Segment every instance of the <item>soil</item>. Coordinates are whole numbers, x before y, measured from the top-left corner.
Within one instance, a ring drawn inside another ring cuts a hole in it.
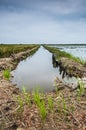
[[[15,68],[19,61],[26,57],[26,55],[30,53],[30,49],[29,51],[27,50],[26,52],[22,52],[14,55],[8,58],[1,58],[0,61],[0,130],[86,130],[86,89],[84,92],[79,98],[77,95],[77,90],[73,91],[72,91],[66,86],[61,82],[59,80],[57,85],[58,91],[56,91],[45,93],[44,98],[45,98],[46,106],[47,108],[47,96],[51,96],[53,100],[53,111],[51,110],[47,112],[47,115],[45,121],[42,120],[39,114],[39,110],[33,100],[29,101],[31,102],[31,105],[29,106],[26,104],[24,104],[23,109],[19,111],[19,107],[20,107],[16,100],[19,95],[20,95],[21,98],[23,98],[23,94],[20,91],[16,86],[17,85],[12,85],[12,83],[8,80],[6,80],[3,76],[3,70],[7,68],[8,69],[9,67],[11,71],[12,70]],[[64,95],[63,96],[66,102],[66,109],[63,107],[61,102],[60,101],[60,105],[61,106],[57,105],[59,100],[60,95]],[[31,98],[32,97],[32,93],[30,93]]]

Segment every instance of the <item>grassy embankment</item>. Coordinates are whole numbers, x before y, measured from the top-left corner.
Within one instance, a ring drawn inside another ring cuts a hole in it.
[[[26,51],[27,49],[31,49],[40,45],[28,44],[29,45],[25,44],[0,44],[0,58],[4,57],[8,57],[12,54],[18,53],[22,51]]]
[[[45,45],[44,44],[44,48],[45,48],[51,52],[51,53],[55,53],[56,58],[55,56],[55,58],[58,60],[59,60],[63,57],[65,57],[74,61],[81,64],[81,65],[86,66],[86,61],[82,59],[81,59],[78,57],[76,57],[71,54],[64,51],[59,50],[58,48],[52,47]]]

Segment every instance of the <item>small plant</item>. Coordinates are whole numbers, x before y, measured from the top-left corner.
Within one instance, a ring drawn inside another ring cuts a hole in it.
[[[47,112],[44,99],[41,98],[41,95],[43,97],[44,96],[43,93],[40,93],[40,89],[38,88],[34,91],[33,96],[33,98],[35,103],[37,106],[39,110],[39,111],[42,121],[45,121],[47,113]]]
[[[77,93],[78,97],[81,97],[84,93],[85,91],[84,84],[79,78],[78,81],[78,88]]]
[[[45,121],[47,114],[47,112],[44,100],[43,99],[40,103],[39,108],[39,110],[42,121]]]
[[[24,86],[23,86],[22,90],[24,102],[25,104],[30,105],[30,94],[26,92],[26,90]]]
[[[65,115],[67,112],[67,105],[65,100],[63,96],[62,99],[62,105]]]
[[[53,108],[53,101],[52,97],[48,96],[48,105],[50,110],[54,109]]]
[[[3,71],[3,75],[5,79],[6,77],[7,81],[10,77],[10,70],[7,69]]]
[[[40,98],[39,88],[38,88],[34,91],[33,96],[34,101],[38,107],[40,104],[41,96]]]
[[[24,105],[24,102],[20,95],[19,94],[17,98],[17,102],[22,110],[23,107]]]
[[[73,105],[72,103],[70,108],[72,113],[73,113],[73,112],[75,108],[74,102]]]

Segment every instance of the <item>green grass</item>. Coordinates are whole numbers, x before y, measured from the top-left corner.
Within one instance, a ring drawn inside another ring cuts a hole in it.
[[[77,93],[79,99],[85,92],[84,84],[79,78],[78,80],[78,86]]]
[[[40,91],[39,93],[40,89],[38,87],[33,93],[33,99],[35,103],[38,107],[40,106],[41,96],[40,95]]]
[[[10,76],[11,76],[10,72],[11,71],[7,69],[3,71],[3,75],[5,79],[9,80]]]
[[[39,107],[39,111],[41,118],[44,123],[45,120],[47,115],[47,111],[46,107],[45,102],[43,99],[40,103]]]
[[[24,51],[28,49],[31,49],[35,47],[39,47],[39,45],[29,44],[0,44],[0,58],[4,57],[8,57],[12,54],[18,53],[19,52]]]
[[[48,101],[48,108],[52,111],[54,106],[52,97],[50,96],[47,97]]]
[[[19,111],[21,115],[24,109],[24,105],[28,105],[29,109],[30,108],[32,107],[33,109],[33,104],[35,108],[37,108],[39,113],[38,113],[40,118],[41,118],[42,123],[44,124],[46,120],[47,117],[48,119],[48,115],[51,113],[54,117],[54,115],[56,111],[56,109],[58,113],[65,116],[66,117],[68,113],[69,111],[69,113],[73,113],[73,112],[75,109],[75,105],[69,96],[68,99],[66,96],[66,99],[63,92],[59,92],[58,90],[58,94],[54,97],[50,95],[47,95],[43,93],[41,93],[40,88],[38,88],[30,94],[30,93],[25,91],[27,90],[23,87],[22,92],[22,94],[16,97],[18,98],[16,100],[17,102],[20,107],[19,108],[21,109],[18,109],[18,113]],[[80,98],[83,93],[83,91],[82,86],[79,91],[80,91],[79,94]],[[69,104],[70,102],[70,106]]]

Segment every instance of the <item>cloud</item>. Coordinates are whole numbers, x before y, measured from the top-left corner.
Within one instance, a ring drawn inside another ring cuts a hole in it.
[[[45,0],[14,0],[16,1],[8,0],[0,0],[0,42],[7,43],[86,43],[86,39],[85,34],[86,36],[86,29],[85,31],[86,25],[86,13],[85,15],[86,10],[85,5],[86,5],[86,1],[84,0],[75,0],[77,1],[71,0],[49,0],[51,1]]]
[[[14,10],[19,10],[17,9],[24,10],[38,10],[43,11],[60,14],[68,14],[75,13],[80,12],[78,13],[86,11],[86,0],[0,0],[0,9],[7,10],[11,10],[12,12],[12,8]]]

